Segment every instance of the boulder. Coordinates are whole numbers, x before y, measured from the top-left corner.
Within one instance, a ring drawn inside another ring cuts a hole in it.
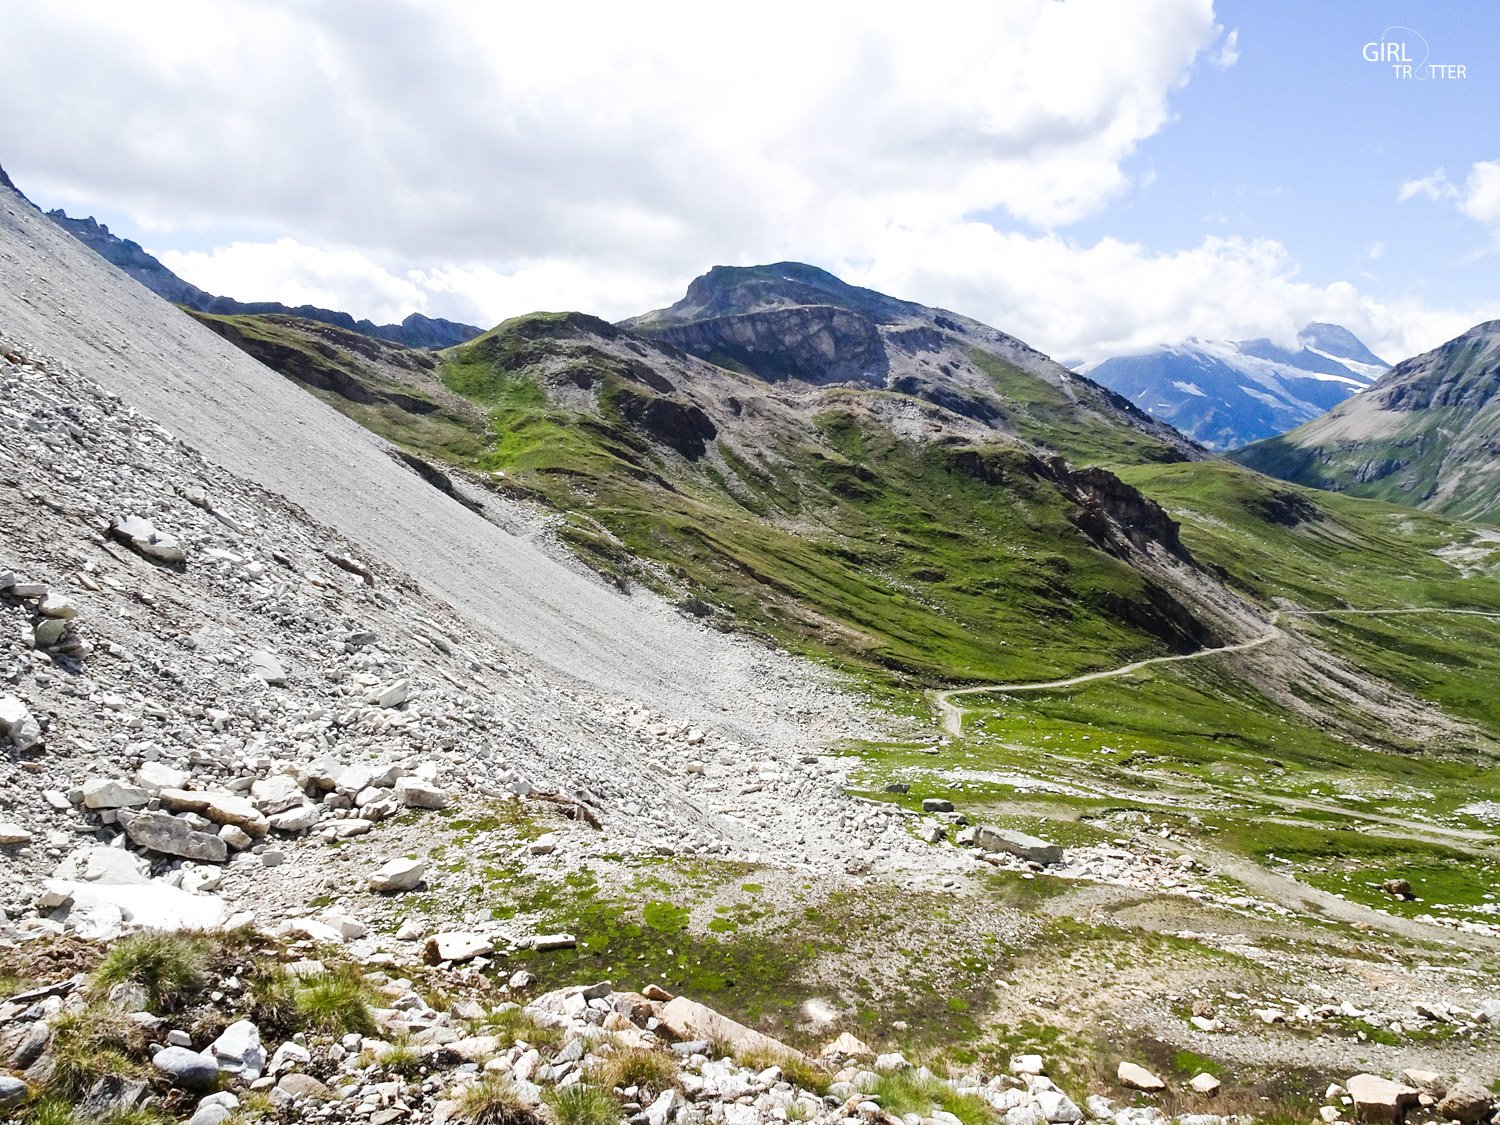
[[[1117,1080],[1125,1087],[1146,1092],[1156,1092],[1165,1089],[1165,1082],[1153,1073],[1134,1063],[1123,1061],[1117,1067]]]
[[[376,892],[398,892],[412,890],[421,884],[425,875],[426,861],[418,859],[396,858],[387,862],[368,877],[369,889]]]
[[[276,1088],[295,1099],[326,1101],[336,1100],[336,1096],[328,1086],[313,1076],[298,1071],[281,1076]]]
[[[36,624],[33,629],[33,637],[35,644],[38,648],[49,649],[59,646],[68,634],[70,629],[69,622],[63,619],[44,619]]]
[[[1045,865],[1063,863],[1064,853],[1061,847],[1025,833],[985,826],[978,829],[975,838],[975,844],[982,852],[1003,852],[1017,856],[1025,860]]]
[[[927,798],[922,800],[921,807],[924,813],[946,813],[954,811],[954,806],[951,800],[937,798]]]
[[[1052,1125],[1073,1125],[1083,1119],[1083,1112],[1073,1101],[1060,1091],[1055,1089],[1038,1089],[1034,1094],[1037,1107],[1045,1120]]]
[[[152,1061],[153,1066],[168,1077],[176,1085],[189,1091],[208,1091],[217,1086],[219,1078],[219,1066],[211,1055],[176,1046],[169,1046],[156,1053]]]
[[[33,834],[23,826],[17,823],[8,821],[0,823],[0,846],[13,846],[29,844],[33,839]]]
[[[259,812],[267,816],[301,807],[306,799],[302,787],[294,777],[284,774],[280,774],[257,780],[252,785],[249,795]]]
[[[122,924],[164,930],[211,930],[223,926],[230,913],[227,904],[217,896],[191,893],[163,882],[153,880],[142,884],[107,884],[48,879],[43,881],[43,900],[56,906],[68,906],[70,916],[114,910]]]
[[[727,1044],[734,1054],[754,1052],[801,1058],[801,1053],[771,1037],[747,1027],[695,1001],[679,996],[662,1006],[658,1014],[661,1025],[677,1039],[719,1041]]]
[[[293,833],[304,831],[316,825],[322,818],[324,814],[323,806],[309,804],[270,815],[268,819],[269,827],[280,832]]]
[[[253,1081],[261,1076],[266,1064],[266,1055],[257,1026],[249,1020],[241,1019],[229,1025],[224,1031],[209,1047],[209,1051],[217,1061],[219,1068],[227,1073],[241,1075],[248,1081]]]
[[[144,885],[152,882],[146,864],[140,857],[123,848],[96,845],[73,853],[53,874],[59,878],[77,878],[89,882],[117,885]]]
[[[1484,1085],[1471,1077],[1461,1077],[1447,1092],[1437,1106],[1438,1113],[1442,1118],[1459,1121],[1469,1125],[1484,1118],[1495,1104],[1496,1099]]]
[[[1421,1092],[1429,1094],[1440,1099],[1446,1092],[1446,1082],[1442,1074],[1434,1071],[1414,1068],[1408,1068],[1402,1071],[1401,1079],[1407,1084],[1418,1088]]]
[[[145,1081],[114,1074],[106,1074],[93,1083],[74,1109],[74,1120],[95,1121],[102,1118],[121,1117],[127,1118],[146,1098],[150,1091]]]
[[[447,931],[430,936],[424,946],[423,959],[426,963],[435,965],[444,962],[461,963],[494,953],[494,943],[481,934],[464,931]]]
[[[1203,1095],[1213,1095],[1221,1088],[1221,1081],[1213,1075],[1206,1072],[1200,1072],[1190,1082],[1190,1087],[1196,1092]]]
[[[449,796],[446,790],[430,783],[414,777],[401,777],[395,784],[396,797],[405,807],[438,810],[445,808],[449,802]]]
[[[228,846],[220,837],[195,830],[184,820],[165,812],[151,812],[134,815],[125,824],[126,835],[138,846],[162,853],[202,862],[225,863],[228,857]]]
[[[403,679],[380,687],[372,694],[371,701],[382,708],[391,708],[399,706],[407,702],[412,695],[410,681]]]
[[[43,740],[40,725],[23,702],[15,696],[0,696],[0,735],[8,736],[16,751],[25,752],[40,746]]]
[[[27,1083],[22,1079],[8,1075],[0,1074],[0,1111],[10,1110],[21,1104],[28,1097],[29,1089]]]
[[[875,1057],[875,1051],[863,1041],[848,1032],[844,1032],[825,1046],[819,1054],[824,1058],[842,1058],[854,1060],[869,1060]]]
[[[238,795],[219,791],[209,791],[204,795],[208,798],[201,814],[218,825],[234,825],[256,839],[264,838],[269,828],[268,820],[251,801]]]
[[[1413,1087],[1398,1083],[1373,1074],[1363,1073],[1352,1077],[1344,1084],[1357,1112],[1367,1121],[1398,1121],[1407,1110],[1418,1103],[1420,1091]]]
[[[173,768],[159,762],[147,762],[142,765],[135,775],[135,783],[150,792],[157,793],[164,789],[181,789],[187,785],[190,776],[186,771]]]
[[[97,778],[87,778],[82,786],[84,807],[93,810],[104,810],[142,807],[151,800],[151,793],[142,787],[119,781]]]
[[[288,673],[276,655],[266,650],[258,649],[251,652],[247,661],[247,670],[253,675],[272,686],[286,685]]]
[[[175,537],[156,528],[150,521],[138,516],[131,515],[118,517],[113,522],[111,533],[117,539],[146,557],[163,562],[173,563],[186,561],[186,553]]]
[[[69,620],[77,617],[77,609],[73,602],[65,596],[54,591],[50,591],[39,600],[38,611],[43,617],[64,620]]]

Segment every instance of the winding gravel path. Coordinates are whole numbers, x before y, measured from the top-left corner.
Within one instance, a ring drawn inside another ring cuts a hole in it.
[[[1408,607],[1375,609],[1279,610],[1272,614],[1270,632],[1248,641],[1198,651],[1145,659],[1114,668],[1056,680],[1033,682],[984,684],[935,692],[931,696],[945,733],[953,737],[961,737],[963,719],[966,709],[952,704],[951,699],[976,694],[999,693],[1013,694],[1065,689],[1095,681],[1128,675],[1150,666],[1195,660],[1254,649],[1285,635],[1278,626],[1282,617],[1311,617],[1349,615],[1375,616],[1437,614],[1500,619],[1500,612],[1460,608]]]

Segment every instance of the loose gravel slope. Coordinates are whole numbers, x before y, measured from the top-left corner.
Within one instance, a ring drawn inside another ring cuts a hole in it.
[[[573,571],[535,545],[504,531],[440,493],[389,457],[385,443],[235,348],[79,245],[15,193],[0,187],[0,333],[59,358],[165,425],[220,466],[289,499],[362,546],[371,556],[407,572],[474,624],[545,665],[607,693],[627,696],[684,719],[707,720],[785,744],[837,735],[849,712],[848,702],[830,690],[807,693],[816,668],[698,626],[648,594],[623,595],[590,576]]]

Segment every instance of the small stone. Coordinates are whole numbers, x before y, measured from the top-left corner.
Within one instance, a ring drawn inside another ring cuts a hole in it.
[[[323,806],[309,804],[270,815],[268,819],[269,827],[279,832],[298,833],[313,827],[320,822],[324,814]]]
[[[1208,1072],[1200,1072],[1190,1082],[1190,1087],[1196,1092],[1203,1095],[1213,1095],[1220,1089],[1221,1083],[1218,1078]]]
[[[1024,1054],[1011,1057],[1009,1065],[1010,1073],[1018,1075],[1031,1076],[1044,1074],[1045,1064],[1042,1056],[1035,1054]]]
[[[923,813],[946,813],[954,811],[954,806],[951,800],[936,798],[925,798],[921,805]]]
[[[277,1083],[277,1089],[296,1099],[306,1099],[324,1101],[338,1100],[336,1096],[330,1088],[311,1075],[295,1072],[282,1076]]]
[[[180,789],[187,785],[189,777],[186,771],[173,768],[159,762],[146,762],[140,768],[135,775],[135,783],[140,787],[150,792],[157,793],[164,789]]]
[[[30,844],[33,839],[33,834],[18,823],[12,822],[0,822],[0,846],[12,846]]]
[[[268,816],[303,806],[305,797],[302,787],[294,777],[286,774],[279,774],[274,776],[257,780],[251,786],[250,799],[261,813]]]
[[[875,1058],[875,1052],[868,1044],[848,1032],[844,1032],[825,1046],[820,1053],[824,1058],[843,1058],[855,1060],[866,1060]]]
[[[253,838],[241,828],[236,825],[227,824],[220,827],[218,834],[219,838],[223,840],[229,848],[240,851],[250,848],[254,843]]]
[[[1117,1078],[1120,1084],[1129,1088],[1149,1092],[1162,1091],[1166,1084],[1158,1076],[1138,1065],[1130,1062],[1122,1061],[1117,1068]]]

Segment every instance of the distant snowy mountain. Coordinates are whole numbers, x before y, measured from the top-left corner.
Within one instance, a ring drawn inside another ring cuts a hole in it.
[[[1285,432],[1320,415],[1370,385],[1390,368],[1347,329],[1332,324],[1310,323],[1299,333],[1295,350],[1277,346],[1267,339],[1236,341],[1190,339],[1178,345],[1163,346],[1138,354],[1114,357],[1084,368],[1083,373],[1129,399],[1134,405],[1216,451],[1229,450]]]

